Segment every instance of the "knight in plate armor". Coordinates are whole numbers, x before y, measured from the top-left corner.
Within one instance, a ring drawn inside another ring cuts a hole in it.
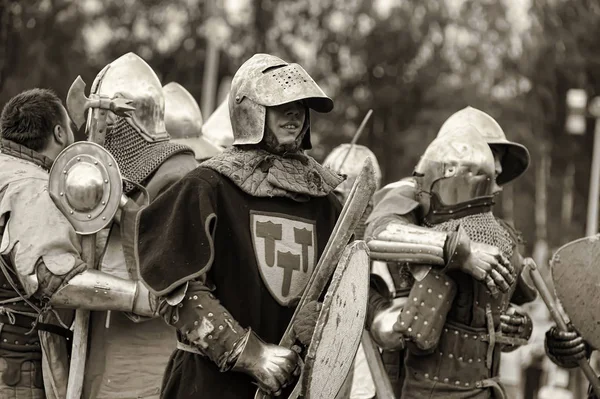
[[[128,117],[119,116],[108,111],[108,125],[104,147],[114,156],[125,182],[124,193],[141,205],[151,202],[186,174],[197,166],[192,149],[185,145],[171,141],[166,125],[164,89],[156,74],[146,62],[134,53],[128,53],[108,64],[96,77],[91,88],[91,94],[128,99],[136,110]],[[147,319],[121,312],[92,312],[90,319],[89,345],[83,391],[83,396],[87,398],[130,398],[134,397],[159,398],[162,376],[176,341],[175,329],[167,325],[159,318]],[[106,228],[98,241],[101,271],[133,281],[139,281],[134,261],[128,248],[132,248],[132,224],[123,219],[120,223],[113,223]],[[181,106],[177,117],[190,120],[196,117],[192,109]],[[139,350],[152,347],[151,351]]]
[[[416,169],[414,177],[388,186],[378,193],[378,202],[370,218],[369,235],[375,237],[370,243],[372,257],[397,262],[394,281],[396,287],[395,300],[380,279],[373,279],[374,292],[384,292],[384,296],[374,295],[372,300],[374,320],[370,330],[376,342],[388,349],[402,349],[406,343],[409,349],[405,363],[406,379],[401,397],[466,397],[473,394],[479,397],[503,397],[502,389],[496,379],[500,350],[511,350],[525,343],[531,332],[531,324],[528,318],[509,304],[511,300],[522,303],[535,298],[533,289],[520,278],[522,261],[518,252],[516,238],[509,229],[490,214],[494,196],[498,191],[497,181],[505,183],[524,171],[524,167],[505,170],[509,174],[503,175],[501,162],[496,162],[492,154],[490,138],[486,136],[491,126],[498,132],[497,124],[489,115],[469,107],[452,116],[441,129],[437,139],[429,146]],[[519,160],[528,161],[528,153],[517,149]]]
[[[311,147],[309,109],[328,113],[333,107],[333,103],[300,65],[288,63],[271,55],[257,54],[245,62],[234,76],[229,99],[229,108],[235,140],[232,147],[204,162],[138,214],[136,246],[141,278],[161,300],[163,318],[178,330],[178,342],[165,373],[162,392],[163,398],[253,398],[258,384],[266,392],[286,397],[299,371],[299,360],[296,352],[276,345],[287,328],[299,299],[331,234],[341,209],[333,190],[343,180],[341,176],[322,166],[303,152]]]

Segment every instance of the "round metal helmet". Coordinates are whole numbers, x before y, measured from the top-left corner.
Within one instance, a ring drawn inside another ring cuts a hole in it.
[[[266,107],[276,106],[299,100],[303,100],[308,107],[322,113],[330,112],[333,108],[333,102],[321,89],[301,66],[297,64],[290,64],[277,57],[266,54],[255,54],[240,67],[233,78],[229,98],[229,109],[234,137],[233,145],[256,144],[262,140],[265,127]],[[309,129],[306,133],[302,144],[304,149],[310,149],[310,124]],[[307,122],[310,116],[307,112]]]
[[[163,87],[163,91],[165,100],[165,123],[166,129],[171,138],[171,142],[182,144],[191,147],[194,151],[196,159],[203,160],[219,154],[222,150],[207,140],[202,135],[203,118],[199,107],[193,96],[182,86],[175,82],[171,82]]]
[[[335,192],[340,194],[345,198],[349,193],[356,179],[361,172],[364,161],[369,158],[373,161],[374,171],[376,182],[376,190],[380,188],[382,180],[382,175],[379,163],[374,153],[367,147],[362,145],[342,144],[333,149],[331,153],[324,159],[323,165],[338,173],[343,174],[347,176],[346,180],[336,187]]]
[[[228,99],[226,98],[206,120],[202,127],[202,133],[206,138],[220,147],[227,148],[233,144],[234,139],[229,110]]]
[[[530,154],[526,147],[520,144],[507,140],[505,133],[496,120],[486,113],[473,107],[468,106],[450,116],[445,122],[438,133],[438,138],[455,130],[455,126],[469,124],[475,127],[481,134],[487,144],[506,148],[506,152],[501,162],[502,168],[502,172],[496,179],[499,185],[505,184],[517,178],[527,170],[530,162]]]
[[[164,117],[165,102],[161,84],[156,74],[145,61],[134,53],[127,53],[109,64],[97,75],[92,85],[91,93],[112,97],[123,97],[134,101],[131,105],[135,107],[132,117],[126,119],[147,142],[154,142],[168,140],[169,136],[165,128]]]
[[[476,128],[471,125],[460,125],[435,139],[428,147],[416,167],[414,173],[421,194],[429,194],[431,199],[430,206],[434,213],[439,212],[440,209],[458,209],[461,205],[480,199],[490,200],[496,191],[495,182],[495,164],[493,155],[490,148]]]

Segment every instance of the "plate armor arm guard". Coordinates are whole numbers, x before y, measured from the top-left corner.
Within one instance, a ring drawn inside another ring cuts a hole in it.
[[[426,265],[442,269],[455,266],[457,255],[465,255],[459,253],[459,249],[470,241],[465,232],[460,229],[455,232],[443,232],[407,223],[395,221],[388,223],[381,231],[374,230],[375,238],[368,242],[372,260],[377,260],[401,262],[413,265]]]
[[[156,299],[140,281],[126,280],[97,270],[89,269],[81,272],[68,279],[49,297],[51,305],[58,308],[81,308],[91,310],[113,310],[134,313],[141,316],[152,317],[156,316]]]
[[[231,371],[244,373],[253,378],[263,391],[277,395],[299,372],[299,359],[297,354],[288,348],[266,343],[252,330],[243,328],[220,303],[206,284],[200,281],[191,281],[173,291],[161,304],[160,312],[167,323],[177,328],[179,335],[178,349],[208,357],[212,361],[217,365],[220,371]]]
[[[448,276],[438,270],[433,270],[420,281],[415,281],[404,306],[404,307],[392,329],[405,337],[406,341],[412,343],[418,351],[428,351],[437,346],[449,311],[452,305],[457,292],[456,283]]]
[[[160,312],[165,321],[177,329],[181,333],[183,344],[189,346],[194,351],[208,357],[223,371],[230,370],[234,365],[241,352],[242,344],[247,338],[248,331],[239,324],[220,303],[204,283],[197,281],[190,281],[180,292],[175,299],[172,293],[165,301],[161,301]]]

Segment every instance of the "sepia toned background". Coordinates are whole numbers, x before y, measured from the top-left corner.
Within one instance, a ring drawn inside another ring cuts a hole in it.
[[[509,139],[526,145],[532,154],[532,165],[525,175],[504,189],[495,213],[514,223],[523,234],[525,253],[545,265],[555,248],[586,233],[595,118],[586,110],[568,111],[567,94],[570,89],[582,89],[589,103],[600,94],[600,0],[143,0],[0,0],[0,107],[16,93],[31,87],[53,88],[63,99],[72,81],[80,74],[89,85],[100,68],[130,50],[144,58],[154,69],[164,84],[177,80],[195,96],[206,119],[223,100],[232,75],[245,59],[257,52],[267,52],[301,64],[336,102],[333,113],[314,117],[312,156],[321,161],[335,145],[350,141],[368,109],[375,111],[358,143],[369,146],[378,156],[386,183],[410,175],[420,155],[448,115],[470,104],[497,118]],[[539,343],[548,324],[545,313],[531,309],[539,319],[536,329],[537,344],[511,355],[514,363],[504,371],[506,381],[514,386],[515,395],[528,398],[545,385],[557,387],[549,397],[580,397],[581,378],[548,366]],[[579,124],[566,124],[569,113],[579,115]],[[559,389],[567,386],[571,393]]]

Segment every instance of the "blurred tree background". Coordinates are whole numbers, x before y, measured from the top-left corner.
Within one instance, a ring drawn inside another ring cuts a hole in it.
[[[89,85],[102,66],[130,50],[147,60],[164,83],[179,81],[201,102],[208,41],[218,46],[219,61],[214,84],[226,83],[242,62],[255,52],[268,52],[302,64],[334,99],[336,104],[333,114],[315,117],[315,158],[322,159],[333,146],[349,141],[369,108],[375,113],[359,142],[372,148],[379,158],[387,183],[409,175],[421,154],[448,115],[470,104],[495,116],[511,140],[523,143],[530,149],[533,163],[528,172],[513,184],[506,187],[497,210],[523,231],[528,250],[542,253],[584,234],[593,138],[594,121],[589,118],[586,134],[577,136],[565,133],[566,93],[569,88],[584,88],[590,97],[600,95],[600,0],[445,0],[78,0],[0,0],[0,106],[19,91],[36,86],[52,88],[63,98],[78,73]]]

